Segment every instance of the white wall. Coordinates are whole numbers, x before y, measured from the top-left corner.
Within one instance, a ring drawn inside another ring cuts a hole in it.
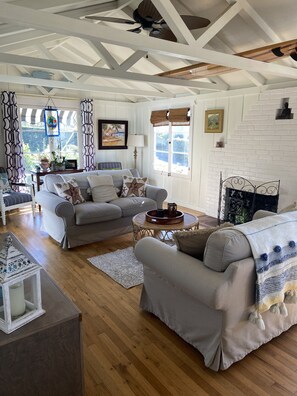
[[[135,105],[130,103],[120,102],[114,102],[94,100],[94,118],[95,140],[96,158],[96,162],[114,161],[118,161],[122,162],[123,168],[132,168],[134,163],[133,150],[135,149],[129,146],[128,149],[124,149],[106,150],[98,149],[98,119],[117,120],[128,120],[128,133],[139,133],[136,128],[136,118]]]
[[[174,201],[179,205],[203,211],[207,210],[209,156],[214,149],[217,141],[223,138],[225,142],[228,142],[236,127],[242,120],[243,114],[245,114],[252,103],[256,101],[259,95],[259,93],[251,93],[245,94],[241,92],[236,94],[232,93],[210,94],[201,96],[180,98],[150,103],[136,104],[137,110],[137,116],[136,121],[137,129],[146,135],[147,146],[144,150],[143,173],[149,177],[149,181],[155,184],[166,188],[169,194],[167,201]],[[191,177],[187,178],[182,176],[169,176],[166,174],[161,174],[153,170],[153,154],[152,150],[153,142],[153,128],[150,122],[150,115],[153,110],[177,107],[185,107],[190,106],[192,114],[191,119],[193,136],[192,139],[192,170]],[[224,109],[224,122],[223,133],[204,133],[204,123],[205,111],[210,109]],[[219,186],[218,184],[214,187],[218,190]]]
[[[206,213],[217,216],[219,185],[219,172],[223,171],[223,179],[230,176],[239,175],[255,182],[263,182],[275,180],[280,180],[280,188],[279,209],[295,201],[297,197],[297,181],[296,177],[297,169],[297,88],[289,88],[264,92],[260,95],[259,100],[254,102],[240,124],[235,128],[224,149],[210,149],[209,158]],[[294,114],[294,119],[280,120],[275,120],[277,109],[282,107],[283,98],[289,98],[289,106]]]

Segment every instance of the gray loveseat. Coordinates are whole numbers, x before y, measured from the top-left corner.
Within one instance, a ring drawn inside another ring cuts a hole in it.
[[[255,266],[249,242],[244,235],[237,231],[235,226],[214,232],[208,239],[205,247],[203,261],[193,257],[150,237],[141,240],[136,244],[135,255],[144,264],[144,282],[140,304],[141,308],[154,314],[170,328],[201,352],[206,366],[216,371],[225,369],[251,352],[297,323],[297,304],[286,304],[288,312],[287,317],[268,311],[262,314],[266,327],[263,331],[247,319],[252,311],[255,298]],[[255,217],[259,218],[271,214],[260,210]]]
[[[42,212],[43,230],[49,234],[53,239],[60,243],[63,248],[72,248],[77,246],[99,241],[118,235],[129,233],[132,229],[132,220],[133,216],[141,212],[161,208],[167,196],[167,190],[150,185],[146,185],[145,197],[125,197],[116,199],[107,203],[101,203],[93,202],[89,190],[88,175],[100,175],[105,174],[112,176],[115,187],[120,190],[122,186],[123,176],[138,176],[132,174],[133,170],[125,169],[123,170],[98,170],[80,173],[62,174],[49,174],[44,177],[44,181],[43,190],[36,193],[36,201],[42,208]],[[87,201],[78,205],[74,205],[57,195],[54,184],[69,180],[74,178],[79,185],[82,195]]]

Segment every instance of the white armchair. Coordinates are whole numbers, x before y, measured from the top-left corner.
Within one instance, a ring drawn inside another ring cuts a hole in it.
[[[33,184],[23,183],[9,183],[7,174],[5,169],[0,167],[0,206],[1,212],[2,222],[5,227],[6,223],[6,212],[11,210],[25,207],[31,205],[33,217],[35,217],[35,201],[33,188]],[[13,186],[21,187],[25,187],[29,192],[18,192],[13,190]]]

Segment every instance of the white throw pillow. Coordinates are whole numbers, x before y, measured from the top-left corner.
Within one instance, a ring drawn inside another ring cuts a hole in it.
[[[91,188],[92,196],[93,201],[99,203],[109,202],[110,201],[118,198],[115,187],[114,188],[113,180],[111,175],[89,175],[91,176],[87,176],[87,178]]]

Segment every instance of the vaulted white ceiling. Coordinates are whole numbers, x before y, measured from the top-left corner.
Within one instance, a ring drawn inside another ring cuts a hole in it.
[[[293,85],[297,83],[297,63],[290,58],[280,59],[273,63],[266,63],[239,57],[232,54],[255,48],[297,38],[297,0],[292,0],[162,0],[151,0],[177,38],[178,43],[151,37],[144,30],[138,34],[126,31],[132,26],[116,23],[91,21],[83,18],[90,15],[132,19],[133,12],[141,1],[119,0],[115,1],[97,0],[16,0],[0,0],[0,88],[25,93],[38,93],[47,96],[74,97],[90,96],[107,100],[145,101],[194,94],[198,94],[274,84],[288,83]],[[199,62],[207,62],[231,67],[240,70],[207,79],[186,80],[160,76],[156,74]],[[208,27],[189,31],[181,18],[182,14],[204,17],[212,21]]]

